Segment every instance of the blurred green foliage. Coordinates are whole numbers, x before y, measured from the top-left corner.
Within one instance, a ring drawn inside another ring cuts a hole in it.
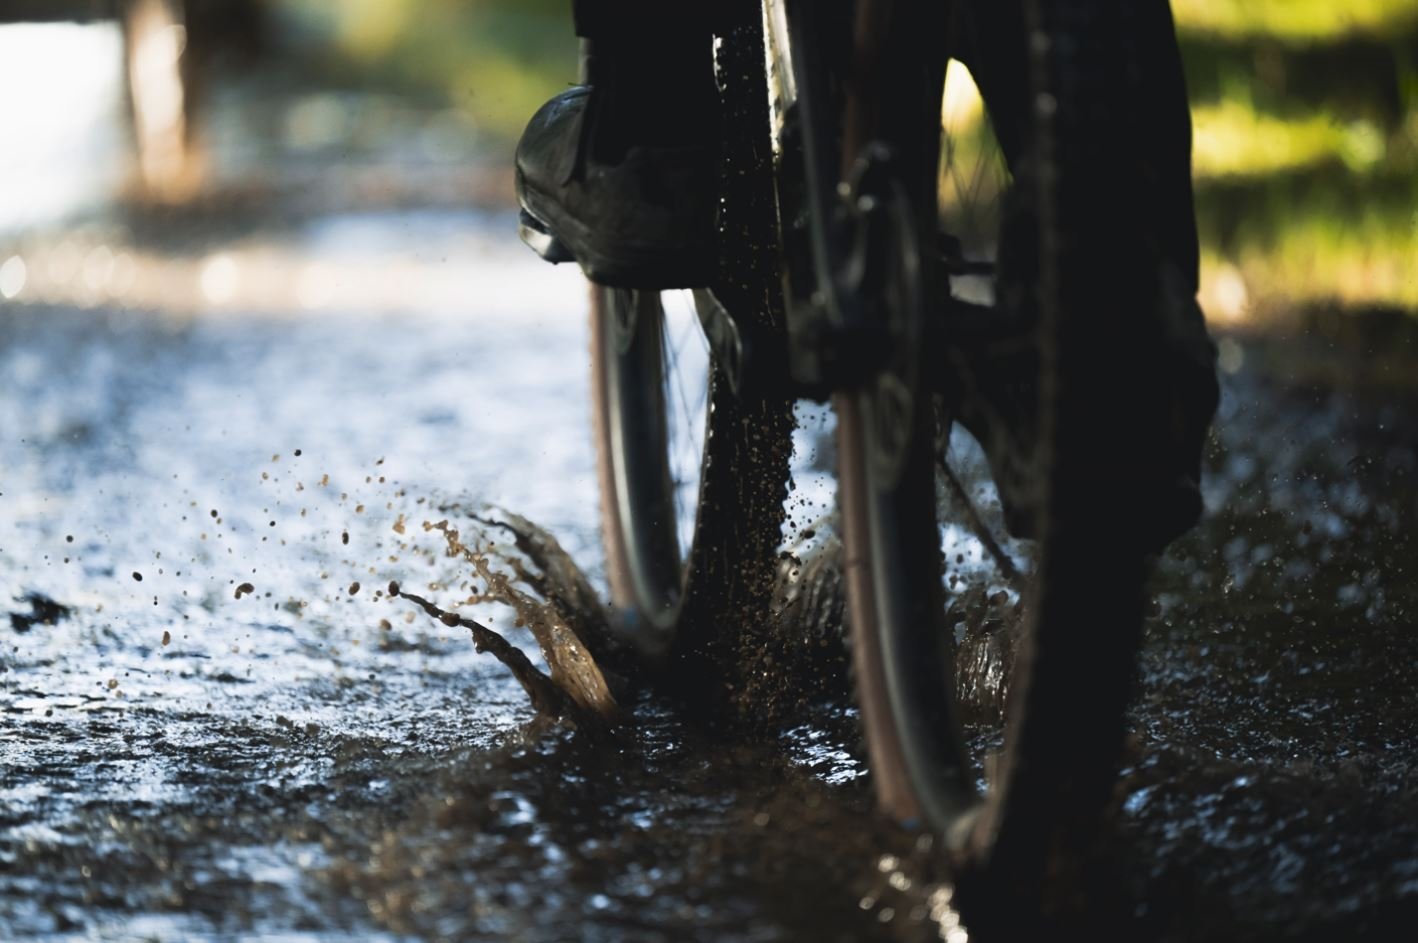
[[[1273,38],[1291,41],[1302,40],[1326,42],[1359,34],[1381,38],[1413,27],[1418,21],[1418,8],[1412,0],[1171,0],[1176,19],[1188,32],[1209,34],[1231,38]]]
[[[457,108],[481,131],[494,154],[504,157],[534,110],[576,77],[577,47],[571,24],[569,0],[276,0],[280,12],[293,26],[324,36],[329,54],[312,66],[327,80],[344,85],[377,86]]]
[[[1336,302],[1345,307],[1396,306],[1418,312],[1418,34],[1418,1],[1396,0],[1173,0],[1192,96],[1195,129],[1194,166],[1206,275],[1242,285],[1248,304],[1264,308],[1314,302]]]
[[[1194,165],[1207,280],[1222,275],[1231,287],[1222,304],[1244,309],[1316,301],[1418,308],[1418,160],[1418,0],[1172,0],[1191,86],[1195,121]],[[533,110],[575,77],[576,49],[566,0],[277,0],[285,15],[332,38],[335,55],[320,67],[343,82],[382,84],[457,108],[481,131],[494,155],[504,158]]]

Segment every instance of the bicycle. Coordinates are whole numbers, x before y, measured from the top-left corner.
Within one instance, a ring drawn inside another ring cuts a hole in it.
[[[1086,841],[1106,800],[1120,752],[1143,615],[1147,546],[1137,531],[1150,492],[1136,479],[1139,444],[1119,442],[1114,430],[1147,423],[1166,405],[1154,382],[1156,339],[1128,313],[1149,302],[1190,240],[1190,191],[1161,135],[1138,146],[1135,164],[1163,153],[1173,189],[1166,219],[1147,223],[1138,208],[1107,199],[1109,183],[1144,175],[1147,168],[1104,166],[1120,139],[1113,111],[1143,55],[1177,56],[1170,23],[1143,49],[1128,4],[1029,5],[1018,24],[1018,48],[989,69],[1014,69],[1016,100],[984,99],[1011,165],[1005,225],[1024,248],[996,263],[970,256],[960,238],[938,234],[941,93],[948,60],[962,41],[961,2],[765,0],[734,5],[716,55],[723,107],[720,277],[693,297],[707,357],[703,411],[698,487],[679,482],[673,468],[685,450],[672,433],[679,329],[657,293],[592,287],[593,399],[611,596],[646,651],[668,665],[697,665],[732,654],[734,632],[764,610],[776,579],[795,398],[831,399],[837,414],[838,479],[856,689],[879,805],[894,818],[931,827],[959,866],[1002,879],[1013,900],[1042,901],[1060,850]],[[955,420],[988,413],[1019,437],[1020,416],[1003,416],[986,391],[995,375],[1022,388],[1015,399],[1038,407],[1036,444],[1019,463],[994,467],[1013,529],[1036,538],[1027,627],[1016,662],[1003,748],[981,779],[958,718],[937,511],[943,440]],[[995,308],[954,297],[951,283],[971,277],[994,282]],[[691,669],[676,681],[713,699],[722,680]],[[1107,591],[1095,591],[1094,572],[1106,575]],[[1119,342],[1136,355],[1115,363]],[[691,526],[684,493],[695,492]]]

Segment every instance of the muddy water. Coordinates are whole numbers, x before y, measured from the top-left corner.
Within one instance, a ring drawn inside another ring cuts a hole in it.
[[[586,737],[535,721],[517,684],[465,636],[382,594],[389,580],[445,601],[473,593],[467,567],[421,527],[451,501],[496,501],[546,526],[601,587],[585,385],[584,293],[573,273],[544,269],[507,244],[501,218],[444,217],[432,242],[408,247],[420,220],[396,216],[320,222],[279,253],[371,240],[369,253],[318,257],[316,295],[293,287],[290,307],[228,304],[197,319],[108,305],[8,304],[0,321],[0,602],[11,618],[0,617],[0,939],[959,939],[945,886],[922,842],[874,820],[847,699],[840,694],[754,736],[695,731],[655,701],[632,702],[632,724],[614,736]],[[1416,401],[1400,370],[1384,381],[1368,358],[1265,339],[1228,340],[1224,426],[1210,455],[1213,517],[1161,566],[1130,753],[1110,828],[1088,880],[1100,931],[1154,939],[1373,935],[1418,909],[1418,799],[1411,784],[1418,720],[1414,618],[1415,434],[1403,423]],[[467,289],[454,302],[409,309],[374,266],[395,254],[389,279],[430,272]],[[537,646],[497,608],[472,609],[533,656]]]

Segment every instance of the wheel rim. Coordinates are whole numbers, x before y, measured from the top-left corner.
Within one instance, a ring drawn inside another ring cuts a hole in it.
[[[961,527],[958,514],[932,514],[922,522],[922,508],[939,509],[945,439],[937,440],[930,408],[917,410],[909,453],[894,474],[876,461],[884,391],[875,387],[867,391],[836,397],[848,573],[855,637],[853,657],[867,735],[882,808],[902,821],[925,820],[956,851],[969,846],[987,809],[974,752],[966,743],[956,688],[953,638],[946,624],[942,550],[982,557],[982,541]],[[959,89],[974,93],[969,73],[953,61],[942,119],[942,149],[938,185],[942,206],[957,241],[951,288],[954,294],[981,305],[995,302],[993,263],[1009,173],[986,116],[978,107],[961,107]],[[896,368],[917,399],[930,400],[901,363]],[[992,801],[999,798],[1000,781],[989,782]],[[998,545],[1001,536],[995,532],[985,539]]]

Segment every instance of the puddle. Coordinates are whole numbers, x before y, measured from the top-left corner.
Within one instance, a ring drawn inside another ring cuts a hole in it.
[[[12,433],[0,490],[0,702],[0,938],[562,939],[960,939],[931,850],[874,818],[842,662],[832,514],[830,417],[812,406],[799,409],[791,535],[779,596],[782,684],[799,694],[769,729],[731,737],[688,728],[664,704],[606,682],[630,722],[599,738],[538,721],[518,681],[468,636],[388,593],[389,583],[493,630],[541,670],[562,631],[593,647],[582,623],[605,593],[585,388],[584,288],[573,272],[545,268],[508,247],[502,218],[451,214],[427,244],[407,243],[417,273],[445,265],[467,286],[466,303],[331,313],[292,307],[287,318],[216,304],[200,320],[110,306],[9,305],[0,321],[0,427]],[[1297,384],[1248,340],[1245,367],[1229,377],[1207,488],[1214,514],[1161,564],[1130,751],[1096,891],[1099,922],[1135,939],[1361,934],[1418,901],[1418,803],[1409,784],[1418,734],[1413,559],[1415,443],[1408,395]],[[942,534],[957,586],[956,627],[968,647],[990,620],[1007,621],[1018,598],[964,528]],[[354,219],[347,248],[338,221],[317,227],[335,281],[419,228],[398,214]],[[981,641],[973,653],[984,737],[1007,678],[1007,658]],[[509,508],[553,537],[565,556],[524,547],[480,507]],[[527,591],[526,623],[554,596],[565,604],[534,635],[496,595]],[[489,568],[450,547],[443,519]],[[515,573],[518,559],[530,580],[499,588],[490,573]],[[989,495],[967,474],[962,482],[992,514]],[[951,444],[968,472],[972,443]]]

